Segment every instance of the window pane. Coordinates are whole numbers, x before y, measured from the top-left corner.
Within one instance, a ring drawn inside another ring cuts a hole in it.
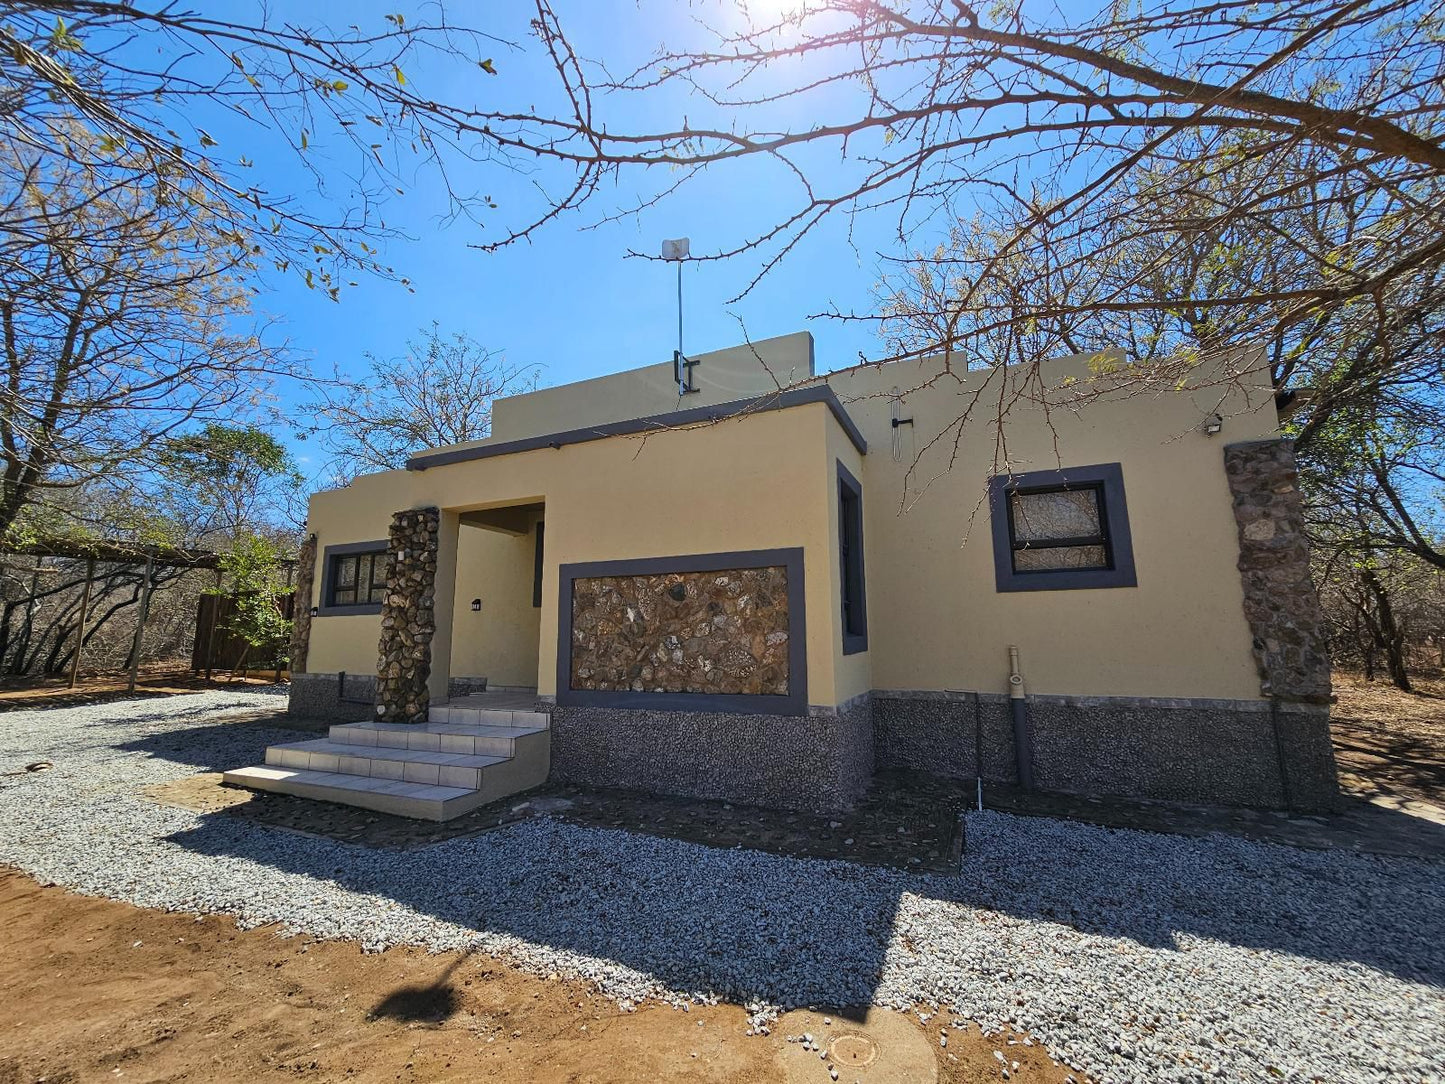
[[[356,592],[354,588],[338,588],[333,589],[332,605],[352,605],[355,601]]]
[[[373,603],[381,603],[385,598],[386,582],[387,554],[378,553],[371,556],[370,586],[369,601]]]
[[[1092,488],[1029,493],[1013,493],[1011,497],[1014,525],[1014,541],[1021,542],[1066,538],[1096,537],[1100,535],[1099,490]]]
[[[1077,546],[1014,550],[1014,566],[1017,571],[1033,571],[1071,569],[1103,569],[1108,567],[1105,546]]]
[[[353,588],[357,583],[358,561],[357,557],[339,557],[337,561],[335,582],[338,589],[345,588]]]

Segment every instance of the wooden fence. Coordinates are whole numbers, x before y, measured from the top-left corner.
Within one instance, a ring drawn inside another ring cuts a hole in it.
[[[268,669],[275,666],[275,658],[250,658],[253,649],[246,642],[229,631],[229,620],[236,610],[236,597],[229,595],[203,594],[197,598],[197,617],[191,664],[191,669],[196,672],[205,671],[208,675],[214,670]],[[295,596],[293,592],[277,597],[283,617],[289,620],[294,617]]]

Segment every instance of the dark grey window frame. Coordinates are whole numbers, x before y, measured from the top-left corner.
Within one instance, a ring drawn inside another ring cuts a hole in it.
[[[317,616],[338,616],[380,614],[382,603],[362,603],[336,606],[329,604],[333,594],[335,567],[334,558],[374,552],[384,553],[388,550],[389,542],[385,539],[328,546],[324,548],[322,559],[322,582]]]
[[[657,710],[806,716],[809,710],[807,677],[804,549],[799,547],[622,560],[585,562],[559,565],[558,585],[558,643],[556,673],[556,702],[561,706],[584,706]],[[570,688],[573,584],[577,578],[702,572],[780,566],[787,570],[789,619],[789,691],[787,695],[747,694],[663,693],[620,691],[576,690]]]
[[[842,621],[842,654],[848,655],[866,651],[868,647],[867,628],[866,584],[864,559],[863,496],[862,484],[837,460],[840,569],[839,599]]]
[[[1122,469],[1116,462],[991,477],[989,481],[990,515],[997,591],[1074,590],[1137,587],[1137,580]],[[1042,492],[1093,487],[1101,492],[1101,523],[1109,568],[1015,571],[1013,560],[1014,544],[1009,496],[1016,492]]]
[[[542,604],[542,592],[544,564],[544,539],[545,521],[538,521],[535,526],[534,559],[534,577],[532,603],[534,608],[540,608]]]

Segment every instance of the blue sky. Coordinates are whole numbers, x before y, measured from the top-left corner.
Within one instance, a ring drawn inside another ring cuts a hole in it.
[[[383,258],[412,280],[415,294],[392,282],[364,279],[335,303],[291,277],[278,277],[258,299],[258,310],[277,322],[273,330],[320,371],[361,371],[363,353],[400,354],[408,337],[435,319],[445,332],[465,331],[485,346],[505,351],[511,363],[540,365],[545,386],[669,359],[677,337],[674,267],[625,255],[629,249],[656,253],[663,238],[689,236],[695,253],[734,242],[747,231],[796,208],[798,189],[778,165],[749,161],[710,172],[643,217],[586,228],[669,177],[631,178],[609,189],[591,209],[550,225],[529,241],[489,255],[471,247],[491,233],[469,222],[447,222],[444,195],[434,176],[418,172],[415,184],[386,207],[386,221],[410,236],[386,245]],[[727,304],[760,269],[762,259],[745,255],[724,263],[690,264],[685,271],[687,351],[694,353],[806,328],[816,336],[819,367],[835,368],[881,352],[871,325],[806,318],[831,306],[868,311],[879,274],[878,251],[893,250],[887,218],[878,214],[850,225],[842,216],[826,223],[743,301]],[[661,44],[703,40],[693,19],[739,20],[731,0],[689,4],[670,0],[558,0],[558,13],[581,54],[604,57],[615,72]],[[408,82],[429,94],[488,103],[545,104],[556,80],[526,29],[531,5],[511,0],[494,5],[452,5],[452,15],[520,44],[520,51],[497,45],[495,78],[476,70],[409,68]],[[545,167],[527,174],[475,166],[462,180],[494,198],[501,221],[515,220],[534,197],[536,186],[561,182],[559,176]],[[698,122],[701,106],[682,98],[655,97],[644,104],[619,100],[605,106],[612,116],[640,124]],[[816,102],[789,104],[775,120],[779,125],[810,125]],[[229,125],[221,144],[241,151],[262,138]],[[379,12],[409,10],[398,0],[361,15],[348,7],[346,21],[380,20]],[[265,178],[275,186],[307,183],[298,167],[291,175],[273,166]],[[319,449],[304,443],[295,448],[309,474],[325,459]],[[313,132],[311,154],[323,161],[340,146]],[[809,165],[823,175],[839,166],[819,151]],[[314,20],[316,9],[300,4],[294,13],[298,21]],[[274,15],[285,19],[290,3],[277,3]],[[304,393],[282,389],[288,401],[302,401]]]

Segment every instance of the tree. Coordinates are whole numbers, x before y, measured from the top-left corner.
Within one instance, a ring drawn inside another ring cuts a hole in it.
[[[161,169],[143,185],[112,187],[97,171],[73,164],[58,168],[5,147],[0,150],[0,175],[31,228],[8,237],[0,289],[0,330],[5,368],[0,394],[0,537],[12,530],[28,506],[64,489],[130,486],[152,469],[174,434],[210,420],[241,417],[255,409],[273,377],[292,370],[283,356],[260,340],[249,319],[249,294],[242,281],[252,268],[248,249],[221,234],[204,196]]]
[[[176,544],[205,545],[210,539],[240,539],[256,532],[275,532],[286,528],[288,516],[293,518],[297,493],[305,483],[287,449],[271,434],[254,426],[238,427],[209,423],[199,431],[170,438],[160,452],[156,484],[158,505],[181,535]]]
[[[897,262],[883,295],[883,309],[895,352],[906,353],[940,341],[958,343],[960,366],[1119,348],[1152,381],[1190,382],[1199,356],[1232,348],[1263,348],[1282,404],[1290,405],[1298,450],[1306,455],[1337,418],[1435,413],[1430,401],[1445,381],[1445,367],[1434,344],[1444,329],[1440,269],[1401,278],[1377,295],[1318,305],[1305,319],[1288,319],[1282,299],[1306,293],[1332,261],[1373,259],[1374,237],[1389,230],[1393,203],[1358,204],[1308,162],[1254,161],[1235,139],[1204,147],[1166,170],[1143,170],[1101,204],[1109,209],[1089,231],[1068,221],[1000,262],[996,253],[1016,236],[1021,211],[1003,223],[981,214],[953,229],[948,244]],[[1266,170],[1309,187],[1309,196],[1253,214],[1248,210]],[[1230,305],[1194,304],[1190,298],[1233,299]]]
[[[311,407],[320,422],[316,429],[332,457],[331,470],[342,484],[365,470],[403,469],[410,454],[428,448],[481,439],[490,433],[492,402],[497,398],[535,388],[539,369],[534,366],[513,366],[500,353],[484,348],[463,331],[445,336],[435,322],[407,344],[407,354],[389,360],[366,354],[367,372],[359,381],[337,374],[334,380],[318,386],[323,398]]]
[[[831,215],[888,215],[900,248],[923,253],[914,262],[945,280],[940,293],[915,296],[913,338],[892,343],[895,358],[947,351],[962,366],[1008,361],[1029,366],[1064,349],[1073,325],[1087,318],[1125,343],[1147,344],[1161,323],[1189,322],[1196,337],[1279,341],[1278,376],[1286,383],[1322,322],[1341,356],[1355,349],[1361,372],[1350,388],[1392,378],[1394,332],[1437,301],[1445,248],[1440,196],[1445,165],[1445,94],[1439,12],[1414,0],[1106,5],[1095,15],[1005,4],[978,11],[962,0],[823,0],[692,47],[666,49],[628,74],[580,62],[546,4],[538,24],[576,108],[539,152],[573,162],[594,177],[663,165],[668,177],[631,209],[643,214],[696,175],[748,157],[774,162],[794,201],[757,231],[727,239],[703,260],[755,256],[763,276]],[[1165,338],[1131,359],[1139,383],[1168,380]],[[1280,274],[1259,279],[1240,272],[1250,240],[1270,245]],[[675,126],[639,127],[635,120],[674,100],[686,101],[687,117]],[[897,311],[834,312],[839,319],[889,320]],[[967,243],[934,249],[960,221]],[[636,98],[627,114],[608,106]]]
[[[234,600],[234,608],[227,622],[227,629],[247,646],[233,666],[240,670],[250,658],[280,667],[289,652],[292,621],[284,617],[280,601],[290,590],[281,580],[282,554],[275,541],[247,532],[237,537],[222,558],[222,570],[229,577],[228,592]]]
[[[0,120],[11,147],[50,172],[76,167],[101,175],[100,189],[135,186],[163,174],[205,206],[221,231],[336,298],[350,271],[395,274],[380,256],[377,240],[390,235],[382,210],[387,198],[405,189],[422,165],[441,177],[455,213],[478,221],[496,211],[496,202],[470,186],[454,190],[450,175],[463,164],[510,164],[508,147],[488,129],[507,130],[515,122],[459,102],[434,101],[407,74],[427,69],[436,84],[479,87],[499,73],[492,54],[509,45],[483,32],[451,21],[441,3],[430,4],[419,20],[397,11],[337,30],[312,14],[285,18],[258,4],[253,15],[193,10],[171,4],[107,0],[26,0],[8,5],[0,32]],[[23,234],[30,223],[22,210],[0,196],[0,224],[7,233]]]

